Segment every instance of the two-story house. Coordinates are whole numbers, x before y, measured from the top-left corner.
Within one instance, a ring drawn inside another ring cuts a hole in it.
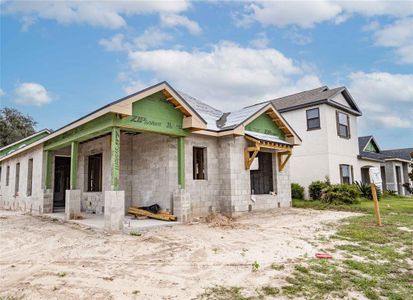
[[[331,89],[326,86],[317,88],[275,99],[270,101],[277,109],[302,139],[302,145],[296,149],[290,163],[291,173],[291,181],[298,183],[304,187],[306,197],[308,197],[308,187],[314,180],[324,180],[327,175],[333,184],[338,183],[351,183],[362,178],[358,166],[358,151],[357,118],[362,115],[360,110],[348,90],[344,87],[339,87]]]

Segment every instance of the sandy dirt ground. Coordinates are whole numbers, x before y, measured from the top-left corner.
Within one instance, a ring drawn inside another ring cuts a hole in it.
[[[58,222],[39,217],[35,217],[7,211],[0,211],[0,296],[14,296],[26,299],[194,299],[208,287],[216,285],[248,287],[256,287],[268,284],[274,286],[285,284],[284,280],[289,271],[289,266],[306,256],[313,257],[316,252],[329,246],[318,241],[316,237],[332,234],[334,226],[326,226],[354,214],[346,212],[318,211],[294,209],[283,209],[262,213],[252,213],[238,219],[229,226],[212,226],[216,223],[202,223],[164,227],[145,232],[140,236],[121,234],[112,235],[72,224]],[[272,264],[285,265],[285,270],[273,270]],[[252,265],[256,261],[259,265],[258,272],[252,272]]]

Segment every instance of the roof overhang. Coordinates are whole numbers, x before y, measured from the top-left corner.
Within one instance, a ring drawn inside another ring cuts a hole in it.
[[[358,159],[360,160],[364,160],[378,162],[384,162],[384,160],[380,159],[378,159],[367,157],[360,155],[358,155]]]
[[[169,102],[182,112],[184,116],[183,121],[183,128],[191,130],[202,130],[206,129],[206,122],[167,82],[162,82],[152,86],[133,94],[129,95],[103,107],[69,124],[57,130],[45,137],[31,144],[24,148],[17,150],[10,154],[0,158],[0,161],[7,159],[13,156],[45,142],[86,123],[109,113],[114,113],[124,116],[128,116],[132,115],[132,104],[149,96],[158,92],[162,92],[166,98],[167,101]]]
[[[265,113],[270,117],[277,126],[285,135],[287,142],[293,145],[300,145],[302,141],[298,135],[289,124],[276,109],[272,103],[269,103],[263,107],[258,111],[247,119],[241,124],[245,128],[248,124],[252,122],[261,115]]]
[[[411,163],[411,161],[409,160],[407,160],[399,158],[387,158],[383,160],[387,162],[390,161],[396,161],[406,163]]]

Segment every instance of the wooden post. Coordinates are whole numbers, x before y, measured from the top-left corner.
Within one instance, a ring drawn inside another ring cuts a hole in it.
[[[120,174],[119,176],[120,154],[120,128],[116,127],[112,127],[111,140],[111,186],[113,191],[118,191],[119,189],[119,182]]]
[[[377,194],[377,189],[375,184],[374,183],[370,183],[371,187],[373,199],[375,211],[376,217],[376,221],[378,226],[381,226],[381,219],[380,215],[378,199]]]
[[[71,190],[75,190],[77,186],[77,179],[78,159],[78,142],[74,141],[71,144],[71,156],[70,175],[70,188]]]

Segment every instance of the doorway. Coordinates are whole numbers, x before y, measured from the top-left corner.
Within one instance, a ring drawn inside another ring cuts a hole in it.
[[[400,166],[396,166],[395,168],[396,172],[396,179],[397,191],[399,195],[402,195],[401,177],[401,170]]]
[[[272,153],[262,152],[258,152],[257,158],[258,160],[258,168],[250,171],[251,190],[251,194],[268,194],[274,191],[273,184],[273,170],[272,157]]]
[[[64,211],[65,207],[65,198],[66,190],[69,189],[70,183],[70,165],[71,157],[66,157],[56,156],[55,159],[54,185],[53,200],[53,212],[60,212]]]

